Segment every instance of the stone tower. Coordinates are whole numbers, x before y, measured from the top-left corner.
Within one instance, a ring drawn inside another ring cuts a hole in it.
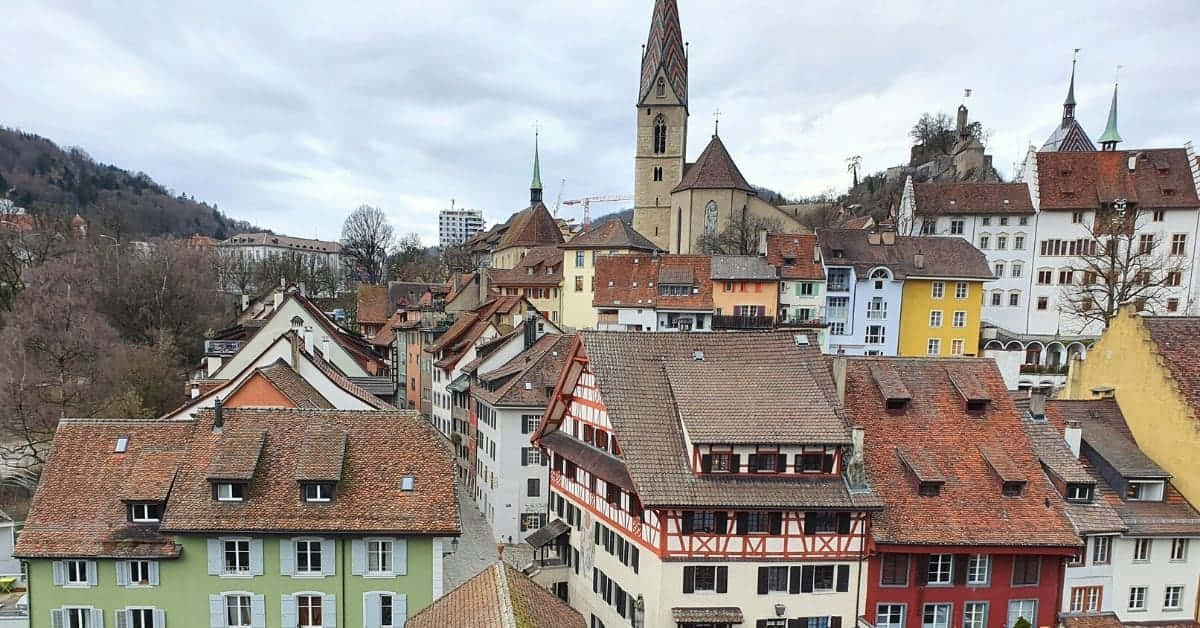
[[[688,113],[687,104],[687,60],[679,20],[676,0],[656,0],[646,46],[643,52],[637,105],[633,228],[663,249],[669,249],[671,193],[682,179],[685,162]]]

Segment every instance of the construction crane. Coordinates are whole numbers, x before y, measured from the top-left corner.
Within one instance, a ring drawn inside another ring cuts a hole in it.
[[[553,212],[553,217],[557,218],[559,209],[562,199],[563,190],[565,186],[566,179],[565,177],[561,179],[560,186],[557,196]]]
[[[583,205],[583,228],[590,226],[590,203],[594,202],[599,203],[624,202],[632,200],[632,196],[622,195],[609,195],[605,196],[593,196],[562,201],[563,205]]]

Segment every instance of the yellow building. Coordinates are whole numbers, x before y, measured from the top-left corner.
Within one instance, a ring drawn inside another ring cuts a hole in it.
[[[484,270],[487,274],[490,288],[505,296],[524,296],[540,312],[551,321],[557,324],[561,321],[561,301],[563,276],[562,267],[563,261],[559,249],[555,246],[540,246],[527,249],[514,268],[493,268]]]
[[[596,256],[621,254],[652,253],[658,249],[651,241],[620,220],[610,220],[595,226],[558,247],[562,252],[561,321],[567,329],[594,329],[597,325],[597,312],[593,305]]]
[[[1200,394],[1200,318],[1141,316],[1128,307],[1121,310],[1084,358],[1071,362],[1067,385],[1060,395],[1068,399],[1089,399],[1114,396],[1140,449],[1172,475],[1172,483],[1192,504],[1200,504]]]
[[[899,356],[977,356],[983,298],[983,281],[979,279],[953,278],[918,278],[910,275],[903,282],[900,322]]]

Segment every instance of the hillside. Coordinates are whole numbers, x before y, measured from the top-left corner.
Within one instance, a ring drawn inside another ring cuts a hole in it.
[[[18,130],[0,127],[0,199],[8,192],[8,200],[32,213],[60,215],[81,214],[94,229],[119,236],[186,236],[198,233],[223,240],[235,232],[254,229],[249,223],[228,218],[214,206],[182,194],[175,195],[142,172],[133,173],[114,166],[96,162],[84,150],[77,148],[63,149],[48,139]]]

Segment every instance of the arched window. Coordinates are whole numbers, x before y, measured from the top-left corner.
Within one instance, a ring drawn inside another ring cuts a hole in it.
[[[657,96],[661,97],[665,96],[665,78],[659,77],[657,84]]]
[[[655,167],[653,170],[653,181],[663,181],[663,171],[662,167]]]
[[[704,235],[712,235],[716,230],[718,208],[716,202],[711,200],[705,205],[704,216]]]
[[[890,273],[887,269],[879,268],[872,272],[870,276],[876,290],[883,290],[886,281],[892,278]]]
[[[653,152],[656,154],[662,154],[666,152],[667,134],[667,125],[664,117],[660,114],[654,121],[654,143]]]

